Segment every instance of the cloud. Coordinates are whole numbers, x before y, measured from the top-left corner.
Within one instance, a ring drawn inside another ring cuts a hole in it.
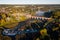
[[[60,0],[0,0],[0,4],[60,4]]]

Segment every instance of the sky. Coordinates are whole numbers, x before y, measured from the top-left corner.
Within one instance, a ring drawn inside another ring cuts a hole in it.
[[[0,0],[0,4],[60,4],[60,0]]]

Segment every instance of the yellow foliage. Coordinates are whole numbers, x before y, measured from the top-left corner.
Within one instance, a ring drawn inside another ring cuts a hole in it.
[[[7,24],[6,23],[4,19],[3,18],[1,21],[1,25]]]
[[[6,17],[6,15],[4,14],[2,14],[3,19],[7,18]]]
[[[22,16],[20,17],[20,21],[22,21],[26,20],[26,17]]]
[[[44,36],[47,35],[47,29],[42,29],[41,31],[40,29],[40,34]]]

